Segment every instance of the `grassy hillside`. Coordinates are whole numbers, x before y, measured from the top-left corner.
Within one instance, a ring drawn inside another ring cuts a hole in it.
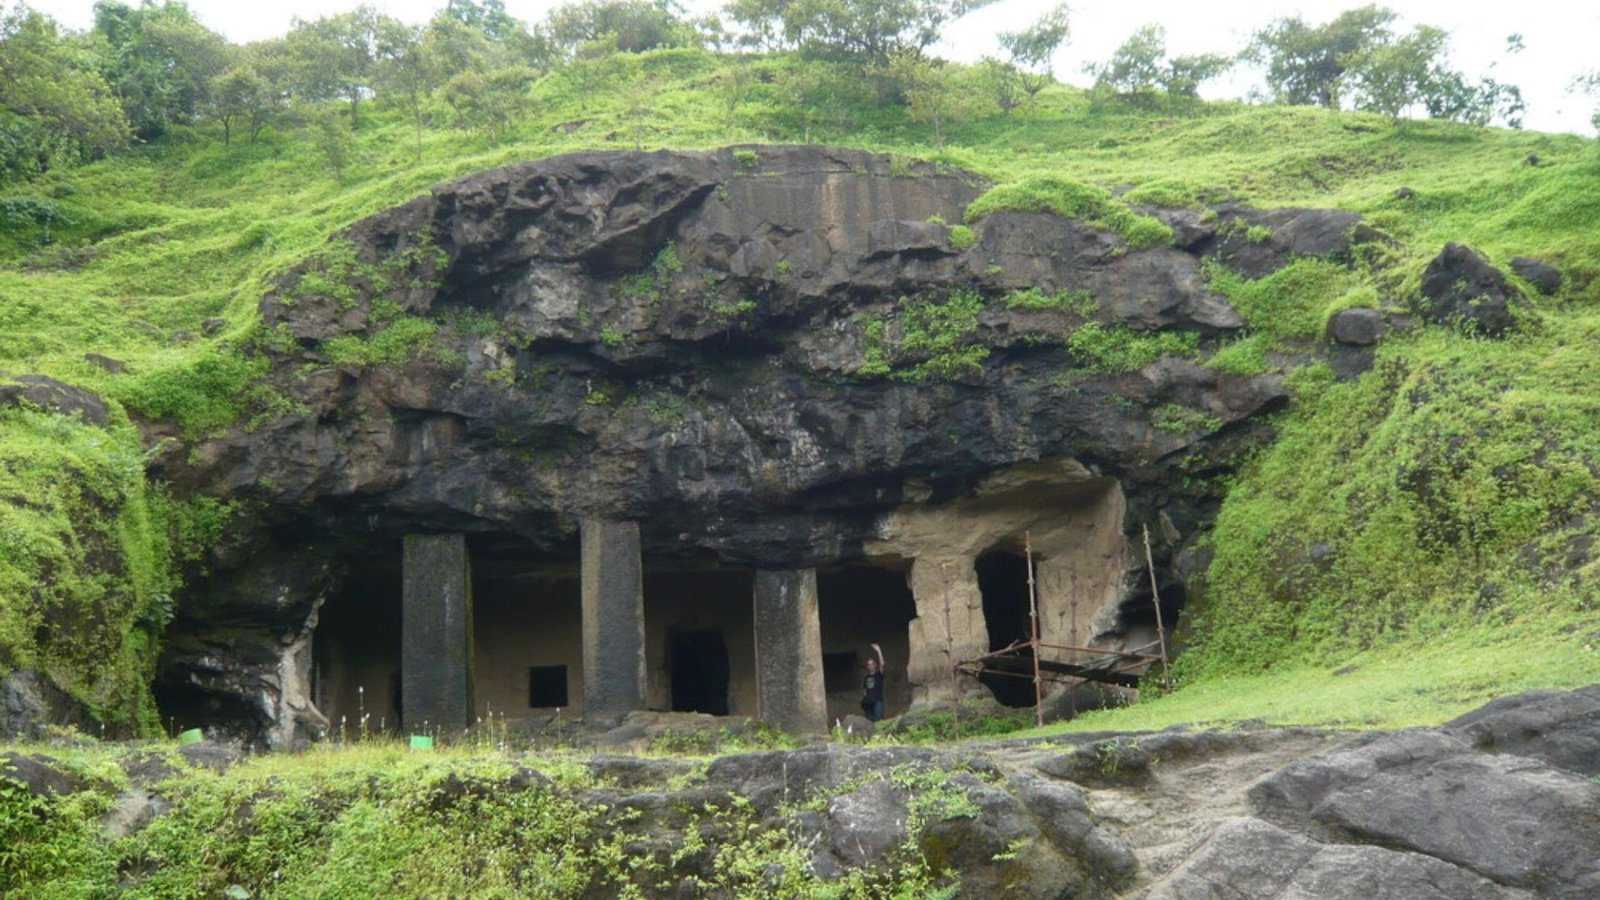
[[[1447,638],[1493,665],[1455,668],[1448,657],[1401,653],[1456,705],[1516,686],[1567,685],[1600,678],[1596,533],[1600,531],[1600,370],[1600,148],[1585,139],[1313,110],[1212,105],[1172,114],[1099,107],[1073,88],[1046,89],[1035,109],[1004,114],[975,100],[935,149],[927,128],[865,95],[836,94],[826,107],[796,102],[795,83],[815,83],[826,65],[785,58],[733,59],[691,49],[615,55],[545,76],[534,88],[533,114],[497,138],[432,126],[417,145],[401,111],[377,109],[350,136],[338,172],[312,130],[265,131],[259,143],[224,146],[210,130],[176,130],[157,144],[0,192],[0,373],[45,373],[114,400],[119,425],[105,432],[27,412],[0,418],[0,667],[45,668],[112,722],[150,723],[144,680],[163,619],[182,598],[181,564],[225,516],[214,503],[175,503],[140,476],[141,447],[124,413],[172,420],[193,435],[272,410],[274,398],[251,389],[255,369],[239,351],[257,337],[256,303],[270,281],[347,224],[456,175],[525,159],[590,148],[699,148],[746,142],[811,140],[940,160],[1006,183],[1046,174],[1122,190],[1129,201],[1190,206],[1228,198],[1260,206],[1334,206],[1358,211],[1400,243],[1388,256],[1354,271],[1305,261],[1255,283],[1217,269],[1213,286],[1233,297],[1254,331],[1217,364],[1259,369],[1271,353],[1317,339],[1328,314],[1342,307],[1415,302],[1422,267],[1449,239],[1474,246],[1502,268],[1511,256],[1529,255],[1560,266],[1568,278],[1558,297],[1536,298],[1512,337],[1497,342],[1434,326],[1387,338],[1370,373],[1341,385],[1320,365],[1295,372],[1296,405],[1279,420],[1281,440],[1248,462],[1219,518],[1206,602],[1196,609],[1180,676],[1189,685],[1343,667],[1354,654],[1394,652]],[[74,640],[38,640],[42,624],[76,617],[97,623],[91,652]],[[127,365],[119,375],[86,360],[99,352]],[[1311,678],[1305,688],[1337,694],[1343,681]],[[1344,720],[1345,714],[1301,708],[1299,719]]]

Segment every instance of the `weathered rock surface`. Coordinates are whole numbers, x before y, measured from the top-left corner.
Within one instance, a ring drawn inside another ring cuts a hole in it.
[[[1500,336],[1515,324],[1513,309],[1525,299],[1507,280],[1504,274],[1471,248],[1451,241],[1426,268],[1423,274],[1421,292],[1430,304],[1425,313],[1431,321],[1469,327],[1487,336]]]
[[[1340,310],[1330,318],[1327,330],[1329,338],[1342,344],[1357,346],[1366,346],[1376,343],[1385,330],[1382,316],[1377,310],[1361,308]]]
[[[1541,293],[1548,295],[1555,294],[1560,290],[1563,280],[1562,272],[1553,265],[1528,257],[1513,257],[1509,263],[1513,272],[1526,281]]]
[[[750,840],[751,829],[778,830],[809,853],[811,874],[826,881],[859,870],[890,874],[921,859],[939,876],[959,882],[959,897],[1140,898],[1147,900],[1561,900],[1594,897],[1600,889],[1600,787],[1582,773],[1599,757],[1598,686],[1568,693],[1540,692],[1505,698],[1440,728],[1364,734],[1260,727],[1218,732],[1173,729],[1157,733],[1092,734],[968,744],[940,748],[835,744],[719,757],[710,762],[607,754],[588,761],[593,780],[573,797],[599,812],[600,835],[655,863],[636,871],[645,896],[674,896],[713,877],[720,842]],[[136,747],[121,762],[132,784],[120,790],[42,752],[0,754],[0,773],[40,799],[93,790],[112,800],[104,825],[110,838],[136,833],[172,810],[165,791],[192,766],[225,767],[238,758],[211,745],[179,757]],[[568,790],[524,765],[505,778],[442,776],[419,815],[443,815],[473,798],[508,792]],[[1097,775],[1074,780],[1072,759],[1100,759]],[[1136,761],[1140,777],[1121,781],[1099,777]],[[341,804],[318,807],[316,814],[337,815]]]
[[[180,487],[249,501],[258,529],[216,550],[208,577],[182,598],[157,694],[235,717],[241,738],[287,747],[324,727],[309,700],[305,648],[320,604],[350,581],[353,566],[411,533],[466,532],[476,555],[558,563],[573,558],[577,521],[590,517],[638,522],[645,559],[784,570],[862,560],[899,513],[961,502],[999,473],[1048,461],[1076,479],[1112,480],[1125,498],[1124,533],[1157,523],[1155,558],[1164,597],[1183,595],[1173,562],[1202,537],[1237,454],[1271,434],[1265,416],[1289,398],[1280,375],[1232,376],[1171,355],[1142,365],[1107,365],[1069,339],[1088,324],[1125,337],[1184,332],[1203,356],[1245,324],[1201,274],[1208,254],[1261,275],[1305,254],[1348,260],[1374,235],[1349,213],[1309,210],[1162,213],[1181,227],[1178,245],[1135,250],[1116,234],[1041,213],[993,213],[978,224],[975,244],[955,250],[947,227],[986,186],[968,173],[846,149],[771,146],[700,153],[580,153],[475,174],[357,224],[322,258],[285,277],[260,307],[271,337],[252,350],[270,357],[278,411],[221,436],[191,444],[154,422],[150,437],[169,436],[154,473]],[[1107,580],[1137,605],[1150,580],[1133,557]],[[948,317],[951,296],[980,298],[972,318]],[[405,346],[376,350],[400,323],[417,337]],[[1022,289],[1060,299],[1041,305],[1009,302]]]
[[[1532,692],[1498,699],[1447,724],[1443,730],[1466,741],[1477,749],[1535,758],[1558,768],[1586,776],[1600,776],[1600,757],[1593,752],[1600,743],[1600,685],[1569,692]]]
[[[108,409],[104,401],[92,393],[46,376],[27,374],[12,376],[0,372],[0,408],[21,406],[34,408],[78,418],[86,424],[102,427],[108,422]]]

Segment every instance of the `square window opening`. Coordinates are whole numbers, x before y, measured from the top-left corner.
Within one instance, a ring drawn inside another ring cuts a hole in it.
[[[552,665],[529,667],[529,707],[534,708],[553,708],[569,706],[567,665]]]

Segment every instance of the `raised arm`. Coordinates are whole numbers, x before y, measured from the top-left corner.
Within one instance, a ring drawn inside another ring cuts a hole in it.
[[[878,669],[880,673],[885,671],[885,662],[881,647],[878,643],[873,643],[869,646],[875,651],[878,662]]]

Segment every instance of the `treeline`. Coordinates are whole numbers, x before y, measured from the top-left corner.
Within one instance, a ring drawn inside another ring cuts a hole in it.
[[[855,83],[841,86],[832,75],[797,75],[788,96],[802,122],[827,121],[842,92],[865,88],[876,107],[900,106],[940,144],[950,123],[981,113],[1031,107],[1052,79],[1052,60],[1071,38],[1067,7],[1056,6],[1025,30],[998,35],[1003,54],[974,67],[949,66],[927,52],[950,23],[994,0],[730,0],[722,17],[688,18],[672,0],[587,0],[561,7],[535,25],[508,16],[501,0],[449,0],[427,25],[409,25],[365,7],[308,21],[298,19],[282,37],[237,46],[204,26],[181,0],[144,0],[137,6],[100,0],[88,32],[66,32],[48,17],[21,4],[0,15],[0,184],[119,151],[135,141],[155,141],[174,127],[214,122],[224,143],[256,140],[268,127],[308,127],[338,170],[342,143],[373,101],[402,110],[414,126],[419,153],[425,129],[437,121],[498,137],[530,114],[534,81],[553,71],[581,80],[599,59],[665,48],[785,52],[847,68]],[[1447,33],[1425,24],[1400,34],[1392,10],[1367,5],[1315,26],[1295,16],[1272,21],[1240,53],[1169,56],[1160,26],[1144,26],[1106,61],[1088,66],[1095,103],[1181,111],[1197,104],[1200,86],[1241,64],[1260,67],[1267,86],[1262,101],[1517,126],[1524,106],[1518,88],[1450,69]],[[731,109],[738,104],[748,74],[736,68],[718,88]]]

